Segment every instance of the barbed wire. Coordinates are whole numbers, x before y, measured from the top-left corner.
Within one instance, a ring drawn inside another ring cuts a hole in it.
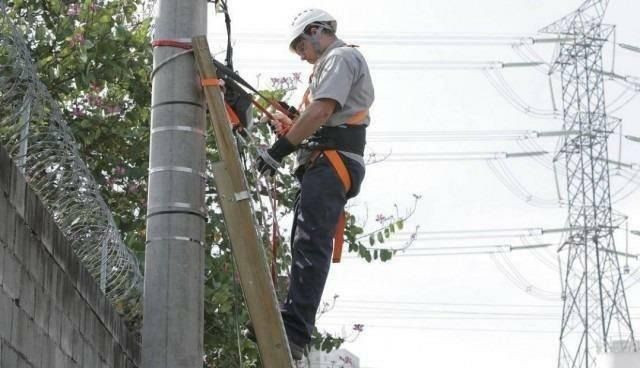
[[[101,289],[132,328],[138,329],[142,313],[142,289],[143,279],[137,259],[123,242],[110,211],[100,193],[100,189],[80,155],[78,147],[59,105],[39,78],[29,49],[22,33],[7,15],[4,2],[0,0],[0,108],[0,143],[5,147],[24,175],[29,186],[39,197],[49,211],[81,262],[96,280]]]

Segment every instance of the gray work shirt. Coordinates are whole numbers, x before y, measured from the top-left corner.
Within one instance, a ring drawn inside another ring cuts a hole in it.
[[[337,102],[335,111],[324,125],[329,126],[337,126],[345,124],[347,120],[359,112],[367,110],[372,106],[374,99],[374,89],[368,66],[363,56],[357,48],[348,46],[343,41],[338,39],[331,44],[316,61],[310,83],[310,101],[321,99],[331,99]],[[309,150],[300,149],[297,158],[299,166],[306,164],[310,154]],[[344,155],[357,161],[364,166],[364,157],[353,153],[340,151]],[[368,113],[363,123],[368,126],[371,120]]]

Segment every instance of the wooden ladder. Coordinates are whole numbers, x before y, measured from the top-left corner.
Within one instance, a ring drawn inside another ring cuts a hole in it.
[[[256,335],[262,363],[265,368],[290,368],[294,367],[276,295],[267,264],[265,251],[258,233],[250,202],[250,194],[229,120],[220,88],[216,85],[207,85],[203,87],[210,118],[221,160],[214,164],[214,179],[231,242],[234,258],[237,265],[243,292]],[[217,79],[217,75],[208,44],[205,36],[193,37],[192,43],[197,67],[201,80]]]

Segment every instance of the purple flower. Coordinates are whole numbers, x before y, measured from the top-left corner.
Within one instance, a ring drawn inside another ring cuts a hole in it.
[[[92,94],[88,95],[87,99],[89,103],[90,104],[98,107],[102,105],[103,101],[102,97],[95,95]]]
[[[91,82],[90,84],[90,88],[94,93],[98,93],[102,91],[103,87],[98,83],[96,82]]]
[[[136,193],[138,191],[139,187],[139,185],[138,184],[132,183],[133,184],[129,184],[128,188],[128,192],[132,193]]]
[[[117,166],[112,169],[112,174],[120,176],[123,176],[126,172],[126,171],[125,167],[121,166]]]
[[[76,118],[81,118],[85,116],[85,114],[82,110],[78,105],[74,105],[73,110],[72,108],[71,114]]]
[[[85,40],[84,35],[81,33],[75,33],[70,41],[70,43],[71,47],[75,47],[76,45],[83,44]]]
[[[120,113],[121,111],[121,110],[120,106],[116,105],[109,105],[104,108],[105,113],[108,115],[116,115]]]
[[[77,16],[80,12],[80,5],[76,3],[72,3],[74,4],[70,4],[68,9],[67,10],[67,15],[70,16]]]

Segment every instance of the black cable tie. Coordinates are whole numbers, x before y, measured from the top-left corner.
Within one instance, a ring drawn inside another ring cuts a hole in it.
[[[186,210],[161,210],[163,211],[158,211],[151,213],[146,216],[147,219],[158,215],[173,214],[188,214],[200,217],[200,218],[204,219],[205,222],[208,222],[208,217],[203,214],[199,212]]]
[[[204,108],[205,107],[201,104],[196,102],[188,101],[175,100],[171,101],[166,101],[155,104],[151,106],[151,109],[162,106],[166,105],[183,104],[190,105],[202,108]]]

